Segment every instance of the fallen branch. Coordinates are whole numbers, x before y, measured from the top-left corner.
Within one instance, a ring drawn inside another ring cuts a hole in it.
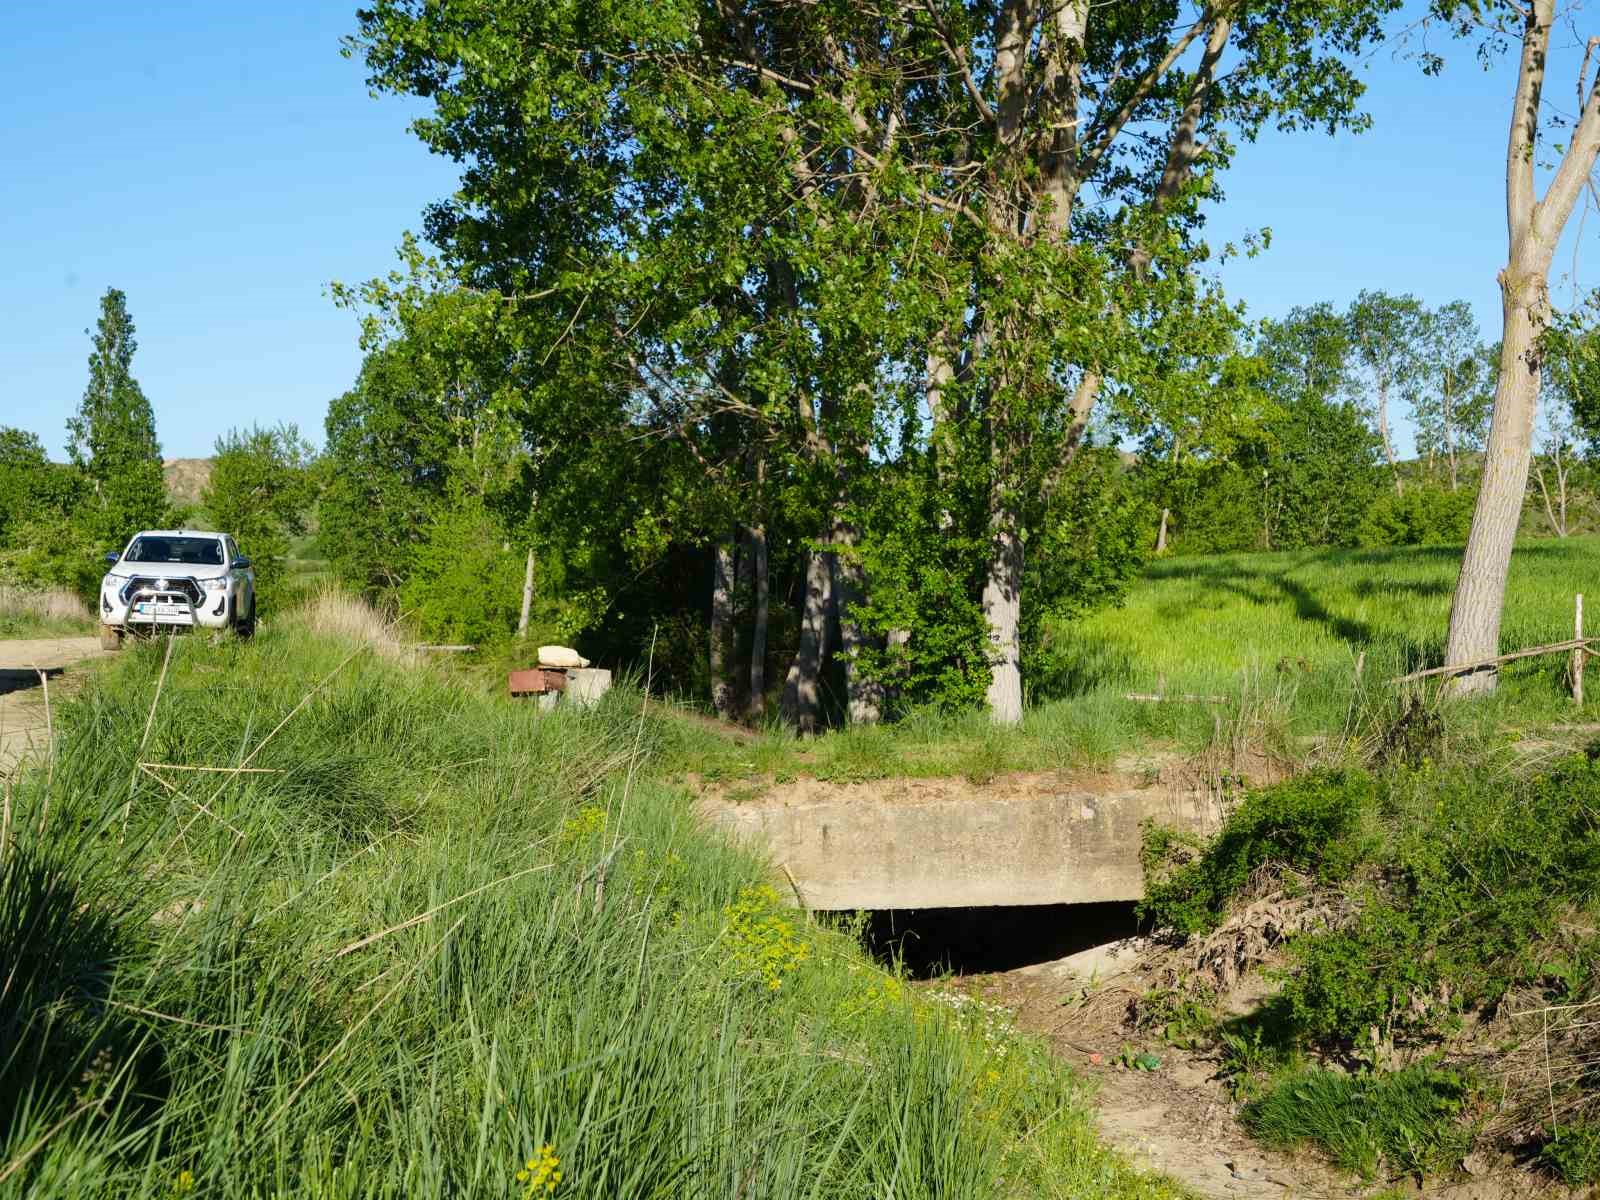
[[[262,774],[287,773],[286,769],[191,765],[148,762],[139,762],[139,766],[148,772],[153,769],[198,772],[213,772],[231,774]]]
[[[1231,702],[1231,697],[1219,695],[1139,693],[1127,693],[1124,698],[1130,701],[1145,702],[1176,702],[1216,704]]]
[[[1547,654],[1560,653],[1586,648],[1597,639],[1580,638],[1528,648],[1467,663],[1426,669],[1391,679],[1388,683],[1397,684],[1433,676],[1461,674],[1520,659]]]

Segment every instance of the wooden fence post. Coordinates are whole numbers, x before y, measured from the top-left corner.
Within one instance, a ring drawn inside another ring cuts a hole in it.
[[[1585,650],[1581,644],[1573,650],[1572,665],[1572,696],[1575,704],[1581,706],[1584,699],[1583,677],[1585,661]],[[1575,594],[1574,640],[1581,643],[1583,639],[1583,594]]]

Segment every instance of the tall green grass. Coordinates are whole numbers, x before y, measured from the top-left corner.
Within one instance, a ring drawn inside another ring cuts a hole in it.
[[[1440,664],[1461,551],[1457,546],[1318,551],[1170,559],[1154,563],[1123,606],[1050,631],[1038,674],[1040,687],[1070,704],[1127,691],[1237,695],[1243,690],[1285,698],[1298,733],[1336,729],[1351,705],[1359,662],[1363,692],[1381,691],[1386,679]],[[1505,650],[1565,640],[1572,634],[1574,594],[1600,591],[1600,537],[1522,542],[1513,555],[1500,641]],[[1508,664],[1493,708],[1499,720],[1541,720],[1570,715],[1563,655]]]
[[[246,643],[181,639],[132,649],[58,715],[64,733],[55,762],[26,774],[8,796],[0,855],[0,1196],[521,1197],[516,1171],[546,1148],[561,1161],[557,1197],[1157,1197],[1175,1192],[1133,1172],[1095,1142],[1085,1092],[1029,1040],[972,1026],[969,1014],[913,992],[848,941],[780,905],[759,861],[698,828],[685,795],[657,780],[653,763],[683,735],[621,688],[594,712],[538,714],[285,623]],[[249,774],[175,770],[249,764]]]

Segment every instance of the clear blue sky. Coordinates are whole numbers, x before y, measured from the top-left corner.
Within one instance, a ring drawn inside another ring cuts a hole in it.
[[[319,443],[327,401],[350,384],[359,363],[354,319],[325,298],[329,279],[358,280],[389,270],[401,231],[419,226],[421,209],[454,185],[452,165],[429,156],[404,128],[416,110],[393,98],[370,99],[360,64],[340,57],[339,39],[354,28],[353,6],[284,0],[271,4],[165,3],[40,5],[17,11],[0,46],[0,65],[13,100],[0,109],[0,247],[0,422],[37,431],[55,456],[63,454],[65,421],[81,396],[98,297],[108,285],[126,291],[141,342],[134,371],[152,402],[167,456],[202,456],[229,426],[291,419]],[[1328,299],[1342,305],[1363,287],[1415,293],[1430,304],[1468,298],[1491,338],[1499,315],[1494,275],[1504,258],[1503,159],[1511,80],[1509,67],[1482,72],[1467,47],[1439,42],[1452,61],[1443,78],[1424,80],[1416,66],[1381,51],[1366,68],[1376,128],[1362,137],[1270,134],[1242,148],[1211,230],[1215,242],[1267,225],[1274,235],[1267,254],[1221,268],[1230,293],[1257,315],[1279,315],[1296,304]],[[1550,95],[1572,97],[1576,58],[1557,47]],[[1582,241],[1600,236],[1600,218],[1591,213]],[[1571,269],[1571,246],[1558,258],[1557,277]]]

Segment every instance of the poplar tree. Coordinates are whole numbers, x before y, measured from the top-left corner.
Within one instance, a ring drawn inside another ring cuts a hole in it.
[[[109,287],[101,300],[101,314],[92,335],[93,349],[89,358],[89,379],[77,415],[67,420],[72,461],[86,473],[92,492],[81,516],[87,533],[105,546],[119,549],[135,531],[165,523],[168,511],[161,455],[152,408],[130,370],[137,344],[134,325],[122,291]]]

